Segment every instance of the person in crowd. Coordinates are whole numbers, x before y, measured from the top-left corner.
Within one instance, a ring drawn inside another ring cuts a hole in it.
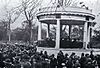
[[[90,56],[87,52],[87,54],[85,54],[85,57],[86,61],[85,62],[88,62],[89,58],[90,60]],[[87,63],[85,63],[85,64],[86,64]]]
[[[44,54],[40,56],[42,56],[42,68],[48,68],[49,64],[48,65],[49,61],[49,56],[47,52],[48,51],[44,51]]]
[[[5,67],[5,65],[3,61],[4,61],[4,58],[2,52],[0,50],[0,66],[1,68]]]
[[[71,59],[74,60],[75,55],[74,51],[70,56]]]
[[[74,64],[73,68],[80,68],[80,65],[79,60],[76,60]]]
[[[32,57],[30,62],[31,64],[31,68],[35,68],[36,66],[36,59]]]
[[[42,61],[42,60],[38,54],[37,53],[36,62],[35,68],[43,68]]]
[[[92,60],[93,59],[89,58],[86,63],[85,66],[85,68],[94,68],[96,67],[92,64]]]
[[[53,53],[50,58],[50,68],[56,68],[57,64],[57,60],[54,55]]]
[[[98,53],[96,56],[97,65],[98,63],[98,68],[100,68],[100,55]]]
[[[47,51],[44,51],[43,57],[44,59],[48,59],[49,57],[47,53]]]
[[[82,53],[81,56],[80,61],[79,59],[80,64],[80,68],[85,68],[85,65],[86,59],[84,55],[84,53]]]
[[[62,53],[61,49],[57,55],[57,68],[62,68],[63,66],[62,65],[64,57],[63,52]]]
[[[5,61],[5,68],[13,68],[14,66],[9,58],[8,57]],[[3,68],[4,68],[4,67],[3,66]]]
[[[12,64],[14,64],[13,68],[21,68],[20,58],[19,57],[15,57],[14,63]]]
[[[73,68],[73,66],[74,64],[72,59],[70,58],[69,57],[67,64],[66,62],[66,67],[69,68]]]
[[[43,56],[43,51],[40,51],[40,56]]]
[[[93,61],[95,58],[93,54],[93,51],[94,50],[90,51],[90,57]]]
[[[63,60],[65,64],[68,62],[68,57],[69,59],[67,52],[64,57],[64,60]]]

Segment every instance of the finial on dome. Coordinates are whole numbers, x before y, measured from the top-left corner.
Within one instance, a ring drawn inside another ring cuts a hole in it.
[[[57,7],[63,6],[63,4],[64,0],[58,0],[57,3],[58,1]]]

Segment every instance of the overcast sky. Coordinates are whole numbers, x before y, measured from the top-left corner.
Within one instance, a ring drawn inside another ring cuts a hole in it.
[[[100,11],[100,1],[98,0],[74,0],[72,1],[85,2],[83,3],[91,9],[93,9],[93,14],[94,12],[96,16]],[[5,12],[3,11],[4,9],[4,5],[6,4],[10,4],[8,5],[10,9],[13,5],[13,7],[19,4],[21,0],[0,0],[0,18],[2,18]],[[20,27],[21,26],[21,22],[18,22],[21,20],[18,21],[10,26],[13,28],[13,29],[17,27]],[[43,7],[49,5],[49,4],[51,0],[43,0],[42,2],[42,6],[40,7]],[[96,20],[95,20],[98,24],[96,25],[100,25],[100,16],[96,17]],[[55,0],[52,0],[53,3]]]

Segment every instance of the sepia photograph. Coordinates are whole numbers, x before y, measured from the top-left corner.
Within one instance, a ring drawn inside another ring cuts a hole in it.
[[[0,68],[100,68],[100,0],[0,0]]]

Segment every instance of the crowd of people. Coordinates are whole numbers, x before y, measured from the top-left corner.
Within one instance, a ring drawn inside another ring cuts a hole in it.
[[[1,44],[0,47],[0,68],[100,68],[100,55],[94,55],[92,50],[90,53],[91,54],[86,54],[82,53],[81,56],[75,55],[77,54],[73,53],[70,56],[67,52],[65,55],[62,51],[60,51],[58,53],[56,57],[55,54],[50,55],[46,52],[48,51],[44,51],[38,52],[37,51],[36,47],[25,46],[17,45],[5,45]]]

